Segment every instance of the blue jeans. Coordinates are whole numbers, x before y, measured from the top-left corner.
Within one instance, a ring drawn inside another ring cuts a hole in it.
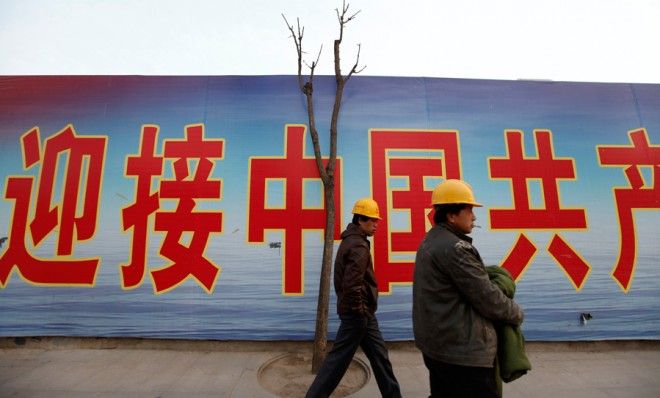
[[[341,321],[333,347],[323,363],[314,381],[307,392],[306,397],[311,398],[328,397],[335,389],[344,375],[358,347],[362,348],[369,361],[381,393],[383,397],[401,397],[400,388],[392,369],[392,367],[384,341],[375,317],[345,316],[340,316]]]

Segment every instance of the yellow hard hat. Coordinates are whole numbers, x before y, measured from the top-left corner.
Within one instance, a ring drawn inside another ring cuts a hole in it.
[[[362,215],[371,218],[378,219],[380,220],[378,204],[377,205],[376,201],[370,198],[363,198],[356,201],[353,207],[352,213]]]
[[[453,204],[469,204],[480,208],[482,205],[476,201],[470,185],[461,180],[453,179],[447,179],[435,187],[432,194],[432,205]]]

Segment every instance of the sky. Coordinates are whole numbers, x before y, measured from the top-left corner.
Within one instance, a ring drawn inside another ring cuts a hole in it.
[[[360,65],[367,67],[361,74],[372,76],[414,76],[464,78],[660,83],[660,52],[657,47],[660,36],[660,3],[656,0],[498,0],[452,0],[356,0],[349,2],[349,13],[361,11],[345,30],[342,51],[343,69],[346,73],[355,61],[358,42],[361,46]],[[296,73],[296,54],[282,14],[292,23],[298,18],[305,29],[303,45],[310,63],[323,48],[316,74],[333,74],[332,43],[339,33],[335,10],[342,7],[340,0],[237,0],[0,0],[0,75],[275,75]]]

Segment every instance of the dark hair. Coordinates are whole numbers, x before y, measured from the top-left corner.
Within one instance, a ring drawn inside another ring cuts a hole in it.
[[[358,226],[359,226],[359,221],[366,222],[371,218],[369,217],[358,214],[354,214],[353,216],[352,223]]]
[[[461,203],[459,204],[450,204],[434,205],[434,209],[435,211],[433,220],[436,225],[448,221],[447,216],[449,214],[457,214],[461,212],[465,207],[466,208],[471,205],[467,204]]]

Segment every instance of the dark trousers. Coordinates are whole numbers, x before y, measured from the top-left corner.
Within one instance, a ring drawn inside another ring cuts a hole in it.
[[[393,372],[392,367],[384,341],[375,317],[369,318],[350,316],[340,316],[341,321],[333,347],[323,363],[314,381],[307,392],[306,397],[311,398],[328,397],[335,389],[344,375],[358,347],[361,347],[368,358],[380,391],[383,397],[401,397],[400,388]]]
[[[499,394],[495,374],[495,368],[473,367],[450,364],[435,360],[424,354],[424,362],[429,372],[431,393],[430,397],[435,398],[460,398],[499,398]]]

